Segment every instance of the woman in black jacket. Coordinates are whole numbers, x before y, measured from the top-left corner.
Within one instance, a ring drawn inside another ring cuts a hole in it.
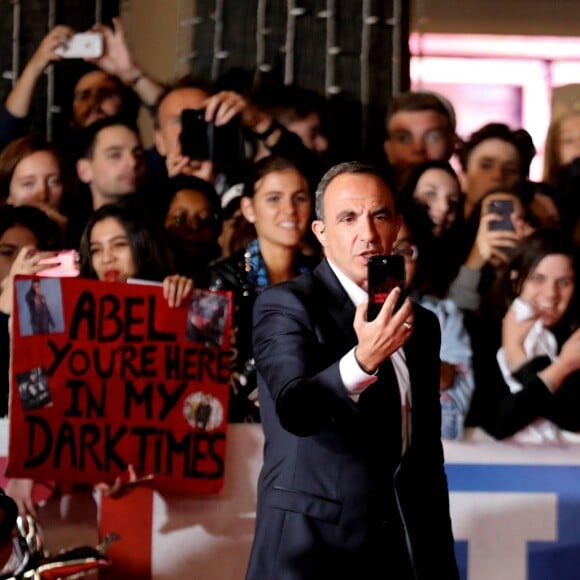
[[[579,271],[578,250],[572,241],[558,230],[540,229],[523,239],[517,248],[503,276],[497,295],[505,299],[504,316],[495,320],[490,317],[480,325],[479,339],[473,342],[476,387],[468,421],[472,425],[481,426],[495,438],[502,439],[518,434],[518,438],[536,442],[560,440],[561,430],[580,431],[580,326],[578,294],[580,287],[578,280]]]
[[[213,264],[210,270],[210,289],[233,291],[234,310],[234,355],[232,359],[232,366],[229,422],[259,422],[255,373],[251,348],[252,308],[257,294],[271,285],[285,281],[313,268],[318,259],[303,254],[304,240],[310,226],[313,207],[312,198],[305,175],[293,160],[277,156],[268,156],[257,162],[253,168],[252,175],[245,187],[241,202],[241,210],[244,217],[255,229],[255,236],[244,249]]]

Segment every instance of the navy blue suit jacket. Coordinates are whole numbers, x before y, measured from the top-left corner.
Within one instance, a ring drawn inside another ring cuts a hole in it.
[[[339,374],[339,359],[358,343],[353,327],[355,308],[325,259],[313,272],[263,291],[254,307],[253,345],[258,373],[260,408],[265,437],[264,464],[259,478],[257,522],[247,576],[251,580],[281,580],[333,578],[392,578],[398,580],[415,577],[407,568],[409,542],[418,578],[458,579],[449,513],[448,492],[440,433],[439,376],[440,331],[435,315],[414,304],[414,332],[404,348],[410,375],[412,398],[412,435],[409,448],[401,459],[401,410],[399,390],[390,359],[380,366],[377,379],[356,402],[347,395]],[[405,525],[409,536],[405,542]]]

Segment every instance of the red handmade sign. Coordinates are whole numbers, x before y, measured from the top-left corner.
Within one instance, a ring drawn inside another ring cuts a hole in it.
[[[177,491],[216,492],[223,487],[232,307],[229,293],[196,290],[192,301],[179,308],[169,308],[159,285],[139,285],[71,279],[18,277],[16,281],[12,336],[11,362],[9,455],[6,471],[7,476],[66,482],[91,483],[110,481],[132,464],[139,475],[154,474],[158,487]]]

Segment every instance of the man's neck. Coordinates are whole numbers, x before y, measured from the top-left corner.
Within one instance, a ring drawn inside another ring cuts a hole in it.
[[[95,211],[104,205],[118,202],[125,197],[132,194],[107,194],[94,190],[91,186],[91,194],[93,205],[93,209]]]

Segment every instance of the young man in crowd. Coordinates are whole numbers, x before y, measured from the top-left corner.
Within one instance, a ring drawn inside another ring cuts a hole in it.
[[[397,190],[403,185],[410,171],[415,167],[427,161],[435,160],[448,161],[454,152],[457,141],[455,112],[450,102],[443,96],[432,92],[420,91],[408,91],[392,99],[386,122],[386,138],[384,142],[384,151],[392,171]]]

